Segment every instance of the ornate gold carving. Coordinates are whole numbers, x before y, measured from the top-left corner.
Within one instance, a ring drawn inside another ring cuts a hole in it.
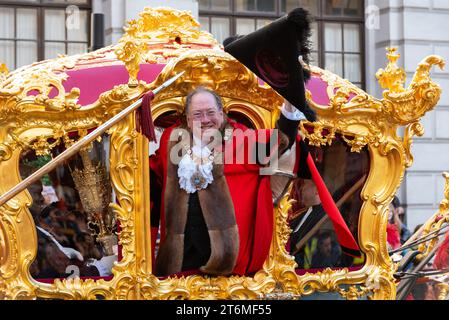
[[[137,85],[137,76],[140,69],[139,65],[141,62],[142,57],[141,56],[146,50],[146,43],[139,41],[133,39],[132,41],[127,41],[120,47],[116,49],[117,58],[124,62],[130,76],[129,84],[135,86]]]
[[[157,95],[153,103],[152,109],[155,119],[159,116],[169,101],[171,106],[179,113],[183,112],[184,98],[191,90],[200,85],[213,89],[223,97],[225,113],[233,111],[245,114],[258,128],[265,128],[274,126],[273,113],[278,115],[283,98],[267,86],[261,86],[254,74],[225,52],[216,50],[199,50],[183,55],[169,63],[155,81],[149,88],[154,88],[181,71],[185,71],[184,75],[175,82],[170,88]]]
[[[36,151],[36,155],[39,156],[49,155],[52,148],[59,144],[59,140],[54,141],[56,142],[50,143],[48,142],[48,138],[44,136],[39,136],[35,142],[30,147]]]
[[[430,80],[430,70],[433,65],[437,65],[443,70],[445,63],[442,57],[436,56],[429,56],[420,63],[408,89],[400,92],[392,91],[392,90],[384,92],[384,100],[383,102],[392,121],[400,125],[405,125],[418,120],[425,115],[425,113],[433,109],[436,104],[439,100],[441,95],[441,87]]]
[[[397,48],[387,48],[387,56],[389,63],[386,69],[381,69],[376,73],[376,77],[379,81],[382,88],[390,90],[390,93],[400,93],[405,91],[404,86],[406,79],[406,74],[404,70],[398,67],[396,63],[400,56],[397,52]]]
[[[143,138],[138,136],[134,128],[135,126],[134,117],[130,116],[126,122],[122,122],[115,126],[111,131],[111,168],[110,172],[112,184],[114,188],[119,204],[111,204],[110,206],[119,222],[121,231],[118,233],[119,245],[122,245],[123,259],[117,264],[118,270],[124,273],[129,272],[129,267],[136,264],[136,241],[135,237],[136,233],[135,219],[137,218],[136,212],[144,213],[143,208],[142,196],[148,196],[143,189],[141,190],[136,187],[142,177],[140,177],[142,169],[140,162],[145,158],[137,159],[137,140]],[[140,251],[145,248],[139,248]]]
[[[320,147],[322,146],[331,145],[335,137],[335,129],[332,127],[325,127],[325,124],[319,122],[319,121],[314,123],[313,128],[313,132],[308,132],[306,128],[304,122],[300,122],[301,130],[307,138],[309,145]],[[329,130],[329,134],[322,133],[326,130]]]
[[[176,57],[196,47],[207,47],[212,48],[220,45],[209,33],[199,30],[199,23],[186,11],[173,10],[169,8],[156,8],[146,7],[138,20],[131,20],[125,28],[125,35],[119,40],[119,44],[115,51],[119,59],[124,62],[130,76],[129,84],[133,86],[137,85],[137,75],[139,71],[139,64],[144,61],[148,63],[166,63],[168,59]]]
[[[8,76],[9,71],[6,65],[6,64],[1,63],[3,64],[0,64],[0,83],[1,83],[6,80],[7,74]]]
[[[422,232],[419,238],[423,237],[435,235],[439,233],[444,224],[449,223],[449,173],[444,171],[443,176],[445,179],[445,186],[444,191],[445,199],[442,200],[440,204],[439,211],[426,222]],[[419,245],[418,249],[421,253],[419,257],[420,260],[427,256],[435,247],[439,241],[438,237],[433,239],[425,242]]]
[[[25,245],[30,242],[23,239],[24,235],[20,235],[21,232],[29,231],[29,225],[25,223],[26,217],[23,218],[23,208],[2,207],[0,210],[0,239],[0,252],[2,256],[0,260],[0,298],[7,299],[29,299],[34,296],[33,289],[29,284],[26,277],[31,260],[30,254],[19,245],[19,237]],[[7,210],[14,210],[11,215]]]
[[[2,229],[2,225],[0,225],[0,265],[1,267],[4,263],[5,264],[7,257],[7,247],[8,243],[5,236],[4,232]]]
[[[273,233],[273,239],[269,257],[268,258],[264,265],[266,276],[273,276],[277,281],[277,287],[282,289],[283,292],[291,292],[296,293],[297,280],[297,276],[295,272],[296,263],[293,257],[290,256],[286,250],[286,246],[291,234],[291,230],[287,222],[288,214],[294,201],[289,199],[291,190],[291,186],[287,193],[281,201],[276,209],[275,222]],[[282,282],[278,280],[282,278]]]
[[[348,290],[343,289],[341,288],[337,289],[337,291],[340,295],[348,300],[356,300],[367,295],[371,293],[371,289],[363,287],[360,289],[357,288],[357,286],[350,286]]]
[[[10,159],[12,155],[13,151],[16,147],[16,146],[13,142],[12,144],[7,142],[5,143],[0,144],[0,161],[6,161]]]
[[[405,161],[405,165],[406,167],[410,167],[413,163],[414,159],[412,153],[411,154],[412,140],[413,136],[418,136],[420,137],[424,135],[424,129],[421,123],[419,122],[414,122],[409,124],[408,124],[405,129],[403,142],[406,160]]]
[[[4,81],[0,83],[0,98],[6,99],[13,96],[15,100],[19,99],[22,100],[22,104],[31,103],[44,106],[48,111],[64,111],[65,109],[72,110],[80,107],[77,103],[80,93],[79,88],[72,88],[70,92],[67,92],[62,84],[63,81],[67,80],[67,74],[62,72],[57,72],[58,69],[70,69],[74,67],[76,60],[68,57],[64,57],[56,60],[51,60],[41,63],[37,63],[32,65],[26,69],[20,69],[9,75]],[[50,92],[57,92],[55,98],[49,98]],[[32,94],[37,92],[37,96]]]
[[[0,247],[2,255],[0,277],[0,297],[7,299],[19,299],[41,297],[48,298],[93,299],[102,296],[108,299],[135,299],[136,271],[129,272],[137,269],[136,254],[144,251],[143,245],[137,248],[133,238],[136,233],[134,217],[138,216],[135,212],[145,213],[144,205],[133,186],[136,180],[141,179],[142,166],[136,164],[137,160],[136,140],[142,139],[134,132],[133,116],[110,130],[111,142],[115,149],[111,149],[111,166],[113,172],[120,172],[120,175],[114,175],[114,179],[119,180],[116,185],[126,184],[127,188],[116,190],[119,201],[114,207],[114,212],[118,212],[118,219],[123,218],[121,241],[123,258],[113,269],[114,278],[110,281],[84,281],[69,279],[58,281],[51,285],[39,283],[30,278],[28,269],[36,254],[37,243],[34,222],[26,208],[32,201],[26,190],[0,209],[0,232],[5,244]],[[4,193],[20,181],[18,163],[21,152],[28,148],[35,149],[37,154],[48,154],[54,146],[63,142],[67,147],[74,143],[67,133],[77,131],[81,137],[87,133],[87,129],[91,129],[106,121],[113,115],[119,112],[141,93],[144,87],[140,86],[134,89],[114,90],[102,97],[101,101],[84,108],[71,107],[68,103],[64,106],[67,94],[57,96],[61,107],[53,108],[56,104],[42,97],[49,95],[48,83],[62,90],[62,82],[66,77],[62,71],[72,68],[77,62],[89,60],[81,57],[71,57],[34,64],[26,70],[20,69],[9,75],[6,81],[0,84],[0,174],[1,178],[0,193]],[[28,96],[34,89],[42,93],[37,96]],[[76,99],[78,93],[72,90],[76,95],[67,97]],[[129,152],[124,152],[128,148],[134,156],[129,157]],[[54,69],[60,69],[59,73],[55,73]],[[44,68],[49,72],[41,72]],[[22,76],[24,81],[19,81]]]
[[[98,231],[92,228],[92,234],[97,236],[97,241],[101,243],[107,255],[109,256],[114,254],[113,247],[116,237],[112,232],[117,221],[109,209],[109,205],[111,200],[111,190],[109,176],[104,165],[100,162],[95,165],[90,158],[89,153],[87,149],[82,149],[79,153],[82,159],[83,169],[74,168],[71,173],[76,187],[80,195],[80,199],[84,209],[87,214],[87,219],[89,222],[89,226],[94,225],[98,227]]]
[[[382,135],[383,125],[386,121],[379,123],[375,117],[376,114],[382,112],[383,108],[382,103],[376,100],[351,83],[327,71],[313,66],[311,70],[314,75],[319,77],[328,84],[327,91],[330,101],[328,106],[319,105],[314,100],[312,94],[308,91],[308,101],[312,108],[316,110],[318,117],[318,121],[312,124],[306,123],[302,125],[302,131],[305,137],[309,139],[311,145],[319,146],[330,145],[335,137],[335,133],[338,132],[343,135],[344,140],[351,146],[353,152],[360,152],[363,147],[370,143],[375,143]],[[313,132],[306,130],[304,126],[313,127]]]
[[[238,277],[234,276],[228,277],[216,277],[212,278],[208,277],[194,276],[175,278],[159,281],[155,279],[156,285],[153,290],[157,292],[160,299],[255,299],[262,298],[264,292],[268,292],[274,285],[272,281],[265,279],[257,281],[257,274],[254,279],[243,277]]]
[[[438,300],[448,300],[449,295],[449,284],[441,283],[440,282],[437,286],[438,292]]]
[[[368,95],[352,84],[326,71],[315,67],[311,68],[312,73],[328,83],[327,91],[330,101],[328,107],[315,103],[313,97],[309,92],[309,104],[317,111],[318,121],[312,124],[304,123],[301,129],[304,136],[309,139],[311,144],[319,146],[332,143],[333,132],[339,133],[353,152],[359,152],[364,146],[370,150],[370,174],[361,195],[364,202],[359,223],[361,248],[366,254],[366,266],[375,265],[384,269],[378,289],[374,293],[373,299],[393,298],[395,293],[393,273],[394,269],[387,252],[385,235],[387,206],[400,183],[405,168],[413,164],[411,149],[413,135],[423,135],[423,128],[419,121],[424,114],[434,108],[441,95],[441,88],[430,79],[430,69],[433,65],[444,66],[443,58],[431,56],[421,62],[408,89],[403,88],[406,73],[395,64],[398,58],[394,49],[389,49],[389,66],[384,70],[379,71],[378,75],[381,85],[388,90],[384,92],[384,100],[378,100]],[[403,138],[397,136],[397,127],[406,125],[405,134]],[[374,238],[369,232],[374,228],[381,233]],[[377,213],[382,213],[382,218],[377,218]],[[390,173],[387,177],[384,172]]]
[[[313,96],[309,93],[309,103],[316,110],[320,120],[313,124],[316,128],[313,134],[303,131],[307,138],[311,139],[313,145],[326,144],[330,143],[332,136],[326,137],[320,134],[323,128],[331,128],[351,138],[345,140],[355,153],[368,144],[382,144],[385,151],[389,150],[392,143],[396,143],[400,140],[396,135],[397,126],[408,126],[402,144],[407,157],[406,166],[410,166],[413,162],[410,151],[413,135],[422,135],[423,131],[419,121],[425,113],[433,109],[441,96],[441,88],[430,79],[430,70],[433,64],[443,68],[446,62],[439,56],[429,56],[420,63],[408,89],[402,88],[405,81],[405,72],[395,64],[400,55],[395,54],[396,49],[388,49],[389,65],[385,70],[381,69],[377,75],[382,86],[388,89],[384,93],[384,100],[378,100],[368,95],[354,85],[329,72],[315,67],[310,68],[313,73],[328,83],[327,93],[330,99],[329,106],[322,106],[313,101]],[[384,137],[391,137],[396,141],[389,143]]]
[[[133,96],[129,89],[130,88],[126,85],[118,85],[120,86],[115,86],[112,90],[104,93],[100,95],[99,99],[99,103],[102,105],[106,105],[116,103],[122,103],[122,101],[125,101],[129,99]],[[144,88],[138,88],[141,90]]]

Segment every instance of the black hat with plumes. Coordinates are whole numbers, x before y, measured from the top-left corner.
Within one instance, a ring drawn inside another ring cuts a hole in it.
[[[229,53],[267,83],[282,96],[302,112],[309,121],[316,121],[315,112],[307,105],[305,90],[305,83],[310,77],[310,72],[303,65],[309,64],[310,48],[310,37],[311,33],[310,24],[311,19],[309,13],[301,8],[296,8],[289,13],[266,26],[254,32],[244,36],[238,36],[227,38],[223,43],[225,51]]]

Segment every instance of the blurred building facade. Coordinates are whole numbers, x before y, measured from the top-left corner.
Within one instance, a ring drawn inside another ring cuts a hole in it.
[[[356,84],[374,96],[381,97],[383,93],[374,76],[378,68],[386,66],[385,48],[391,46],[398,47],[401,54],[400,65],[404,67],[410,80],[420,60],[429,54],[438,54],[449,60],[449,1],[445,0],[15,0],[0,0],[0,61],[12,70],[39,60],[53,58],[60,54],[76,54],[89,50],[90,40],[90,13],[101,13],[105,14],[105,35],[106,45],[116,43],[123,34],[123,27],[127,20],[135,19],[145,6],[162,6],[191,11],[203,29],[209,31],[220,41],[231,35],[249,33],[280,17],[294,8],[300,6],[308,8],[315,18],[313,25],[313,64],[332,71]],[[423,119],[426,134],[421,138],[415,139],[413,150],[415,161],[413,167],[406,172],[399,194],[400,199],[406,204],[408,226],[412,229],[424,221],[436,211],[443,196],[444,183],[440,173],[449,170],[449,72],[435,71],[433,77],[443,88],[443,95],[438,108]]]

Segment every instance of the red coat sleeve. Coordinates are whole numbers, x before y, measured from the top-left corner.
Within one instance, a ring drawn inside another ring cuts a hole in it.
[[[149,162],[150,172],[150,205],[151,215],[150,213],[151,221],[151,240],[153,265],[155,261],[155,249],[159,228],[161,231],[161,239],[165,237],[165,217],[162,211],[164,207],[164,201],[163,192],[165,184],[165,178],[167,155],[168,140],[172,131],[173,127],[165,129],[160,140],[160,146],[154,155],[150,156]]]

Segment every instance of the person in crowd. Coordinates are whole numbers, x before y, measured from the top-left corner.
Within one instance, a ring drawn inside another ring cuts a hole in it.
[[[411,237],[411,233],[410,231],[407,227],[404,220],[405,220],[405,210],[403,206],[401,204],[399,199],[396,195],[393,199],[392,203],[394,208],[393,218],[400,235],[400,239],[402,245],[404,243]]]
[[[321,268],[334,267],[338,267],[340,264],[341,253],[340,248],[336,242],[332,238],[332,234],[328,231],[324,231],[319,234],[317,242],[317,249],[313,255],[312,259],[311,268],[315,268],[317,269]]]
[[[398,226],[395,222],[395,210],[394,205],[390,202],[388,214],[387,231],[387,244],[389,248],[389,250],[393,250],[397,249],[401,246],[400,233],[398,227]]]

